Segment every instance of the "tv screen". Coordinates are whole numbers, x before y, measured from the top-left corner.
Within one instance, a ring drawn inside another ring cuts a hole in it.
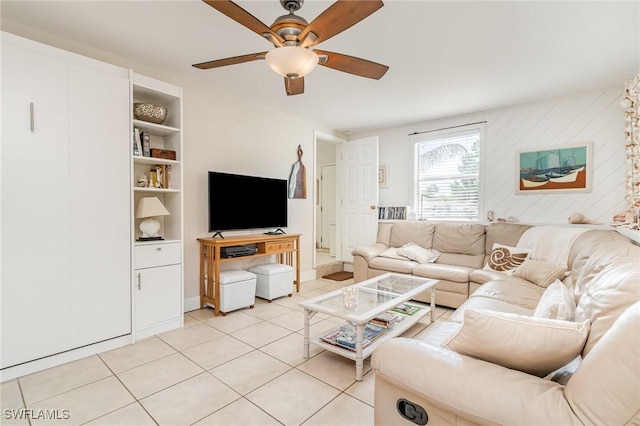
[[[235,230],[265,228],[277,228],[286,227],[288,219],[287,203],[288,199],[287,180],[224,173],[209,171],[208,176],[208,197],[209,231],[214,232],[229,230]]]

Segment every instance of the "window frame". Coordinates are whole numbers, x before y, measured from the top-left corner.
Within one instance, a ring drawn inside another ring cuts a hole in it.
[[[483,222],[484,203],[484,183],[485,157],[485,122],[479,123],[467,124],[418,133],[411,136],[411,165],[413,172],[411,182],[411,196],[412,210],[418,220],[430,220],[460,222]],[[478,171],[478,209],[477,218],[471,218],[467,219],[461,218],[419,218],[419,201],[417,191],[419,184],[418,150],[417,147],[419,143],[442,139],[472,132],[478,132],[478,146],[479,154]]]

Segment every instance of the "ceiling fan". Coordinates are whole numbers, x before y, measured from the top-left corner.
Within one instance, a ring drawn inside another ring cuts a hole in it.
[[[377,0],[339,0],[334,3],[310,23],[294,13],[301,8],[305,0],[280,0],[281,6],[290,13],[277,17],[272,25],[268,26],[232,1],[228,0],[202,0],[208,5],[263,37],[275,46],[272,50],[194,64],[193,66],[200,69],[208,69],[265,59],[273,70],[284,77],[285,88],[287,95],[296,95],[304,93],[304,76],[313,70],[317,64],[340,71],[373,79],[380,79],[390,67],[377,63],[348,55],[310,48],[334,36],[356,24],[382,7],[384,2]]]

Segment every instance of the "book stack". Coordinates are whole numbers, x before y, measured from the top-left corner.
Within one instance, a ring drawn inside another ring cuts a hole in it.
[[[370,319],[370,323],[376,325],[386,328],[393,326],[396,322],[401,321],[404,317],[392,312],[388,311],[381,314],[371,320]]]

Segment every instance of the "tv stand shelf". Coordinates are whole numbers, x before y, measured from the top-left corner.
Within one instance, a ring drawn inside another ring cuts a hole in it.
[[[296,291],[300,291],[300,234],[280,234],[276,235],[258,234],[246,235],[218,238],[207,237],[197,239],[200,243],[200,307],[204,308],[207,303],[213,305],[215,315],[219,316],[219,305],[216,301],[216,297],[219,293],[219,276],[221,263],[266,256],[277,256],[277,261],[294,267]],[[251,255],[226,258],[221,257],[221,248],[244,245],[255,244],[257,248],[257,252]]]

